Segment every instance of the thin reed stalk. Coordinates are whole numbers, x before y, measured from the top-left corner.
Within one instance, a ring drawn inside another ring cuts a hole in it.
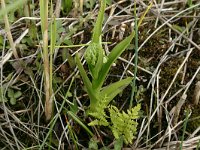
[[[50,71],[49,64],[48,47],[48,0],[41,0],[40,3],[40,8],[41,24],[43,39],[43,55],[44,71],[45,81],[44,79],[45,95],[45,113],[46,119],[47,121],[51,119],[52,113],[52,107],[53,103],[51,98],[50,80]]]
[[[12,34],[10,30],[10,27],[8,18],[7,11],[4,15],[4,19],[6,34],[7,32],[7,37],[9,41],[13,54],[16,59],[19,58],[17,51],[15,47],[14,40],[13,42]],[[3,0],[1,0],[2,9],[5,10],[6,10],[6,8],[5,1]]]
[[[136,2],[135,0],[134,9],[135,24],[134,28],[135,26],[134,31],[135,29],[135,42],[134,40],[135,44],[135,57],[134,62],[135,66],[134,71],[134,77],[132,82],[132,86],[131,97],[129,108],[131,109],[133,105],[133,101],[136,90],[135,85],[136,87],[136,79],[137,71],[138,55],[138,28],[137,17],[136,6]]]

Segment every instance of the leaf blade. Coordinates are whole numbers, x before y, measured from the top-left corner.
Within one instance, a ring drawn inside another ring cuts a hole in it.
[[[103,89],[100,93],[100,94],[102,97],[106,97],[106,101],[107,105],[109,104],[111,100],[113,100],[114,97],[124,90],[124,88],[125,88],[131,83],[132,79],[132,77],[128,77],[128,78],[121,80],[111,84],[108,86],[104,88]]]
[[[93,31],[92,42],[96,43],[100,43],[101,41],[100,39],[102,30],[102,26],[104,17],[104,13],[106,6],[106,0],[101,0],[101,5],[100,10],[98,14],[97,20],[95,24],[94,30]]]
[[[85,87],[86,85],[87,92],[90,98],[90,105],[93,105],[91,106],[95,105],[95,104],[98,100],[94,91],[92,88],[92,85],[88,77],[87,76],[87,75],[83,67],[79,57],[77,53],[75,57],[77,65],[80,72],[80,76],[81,74]]]
[[[102,66],[101,74],[98,79],[94,84],[93,82],[93,88],[96,89],[100,89],[102,87],[103,83],[104,82],[107,75],[112,65],[116,60],[125,50],[129,45],[135,34],[135,32],[132,32],[131,35],[130,35],[114,47],[110,54],[108,55],[108,59],[106,63]]]

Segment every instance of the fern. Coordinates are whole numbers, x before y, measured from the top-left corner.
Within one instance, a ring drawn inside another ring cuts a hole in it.
[[[137,127],[138,123],[134,120],[138,118],[139,118],[139,111],[141,107],[140,104],[139,104],[130,110],[129,111],[128,109],[126,114],[123,110],[122,113],[118,110],[118,108],[112,105],[111,106],[107,106],[107,100],[105,97],[98,105],[95,112],[89,112],[89,115],[95,118],[95,120],[94,120],[87,125],[93,126],[98,125],[106,126],[110,126],[110,127],[115,138],[118,139],[121,137],[123,137],[125,143],[127,144],[131,143],[132,145],[132,140],[136,137],[134,136],[137,132]],[[107,107],[110,113],[110,118],[111,122],[108,122],[107,119],[109,118],[107,114],[106,116],[105,109],[107,109]]]
[[[99,100],[98,106],[97,104],[96,111],[94,112],[89,110],[89,113],[88,114],[96,119],[94,120],[87,125],[91,126],[98,125],[108,126],[109,124],[107,120],[106,120],[108,117],[105,112],[105,110],[107,107],[107,99],[105,96],[100,102]]]
[[[139,117],[138,113],[141,107],[139,103],[137,106],[131,109],[131,112],[129,109],[126,114],[124,111],[121,114],[118,109],[118,108],[114,106],[110,106],[109,110],[110,114],[110,116],[112,124],[111,129],[115,138],[118,139],[122,136],[123,137],[126,144],[131,143],[132,145],[132,140],[136,137],[133,135],[135,135],[137,131],[137,127],[138,123],[134,120],[138,118],[140,118]]]

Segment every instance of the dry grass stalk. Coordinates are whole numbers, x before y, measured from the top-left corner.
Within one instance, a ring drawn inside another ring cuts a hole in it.
[[[50,93],[50,75],[49,63],[48,48],[48,0],[43,0],[40,2],[41,8],[40,12],[41,18],[41,24],[43,35],[43,54],[44,68],[45,84],[44,82],[45,94],[45,116],[47,121],[51,119],[52,113],[52,106],[53,104]]]
[[[183,105],[184,104],[187,97],[187,95],[185,94],[183,94],[177,104],[172,110],[174,111],[173,114],[174,116],[173,117],[172,124],[175,125],[177,124],[179,117],[180,112]]]
[[[197,105],[198,105],[200,97],[200,82],[199,80],[196,84],[194,92],[193,101],[194,104]]]
[[[12,35],[10,29],[9,20],[8,19],[7,12],[4,16],[5,29],[6,31],[7,37],[8,39],[13,52],[13,54],[16,59],[19,58],[17,51],[15,47],[15,45],[13,41]],[[3,0],[1,0],[2,9],[6,9],[5,1]]]

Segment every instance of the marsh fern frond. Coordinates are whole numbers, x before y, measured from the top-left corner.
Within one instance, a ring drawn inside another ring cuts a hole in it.
[[[139,103],[138,105],[130,110],[128,110],[126,114],[124,111],[121,114],[116,106],[110,106],[109,110],[110,114],[111,121],[112,125],[111,124],[111,129],[115,138],[118,139],[122,136],[123,137],[126,144],[131,143],[132,143],[132,140],[136,137],[134,136],[137,132],[137,127],[138,123],[134,120],[138,118],[139,118],[139,111],[141,107]]]

